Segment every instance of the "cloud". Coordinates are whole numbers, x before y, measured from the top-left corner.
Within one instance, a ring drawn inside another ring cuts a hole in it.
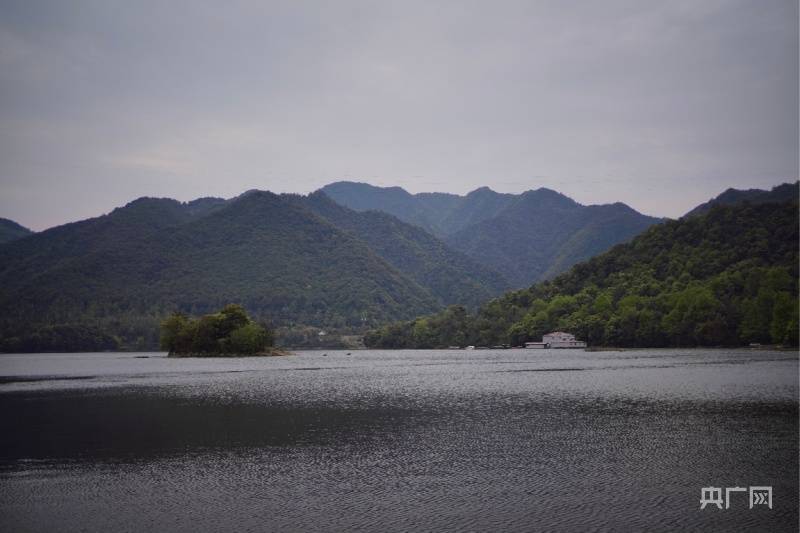
[[[37,228],[102,213],[141,194],[190,198],[208,195],[231,196],[251,187],[305,193],[340,177],[421,190],[464,192],[485,185],[508,192],[550,186],[584,203],[623,201],[649,214],[676,216],[730,186],[765,187],[797,178],[798,55],[796,2],[706,1],[652,1],[588,2],[225,2],[4,2],[0,32],[0,214]]]

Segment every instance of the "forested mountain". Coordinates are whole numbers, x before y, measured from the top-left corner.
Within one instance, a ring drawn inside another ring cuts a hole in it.
[[[659,220],[640,214],[623,204],[583,206],[560,194],[546,188],[522,194],[495,217],[478,223],[448,237],[448,244],[484,264],[499,271],[517,287],[526,286],[533,282],[551,277],[565,270],[576,263],[598,254],[621,242],[628,240]]]
[[[295,197],[305,206],[340,229],[348,231],[368,244],[372,250],[394,267],[430,291],[440,303],[447,305],[457,303],[469,306],[476,306],[510,288],[509,282],[498,273],[483,266],[465,255],[451,249],[440,240],[418,227],[403,222],[393,216],[377,211],[358,212],[337,204],[322,192],[317,192],[305,197]]]
[[[725,191],[716,197],[696,207],[687,213],[685,216],[694,216],[708,212],[713,206],[720,205],[737,205],[746,202],[754,204],[769,203],[780,203],[798,200],[799,187],[799,182],[785,183],[774,187],[770,190],[755,189],[741,190],[730,188]]]
[[[33,234],[31,230],[11,220],[3,218],[0,218],[0,244],[8,242]]]
[[[555,330],[569,331],[593,345],[641,347],[741,345],[751,343],[770,343],[794,345],[798,344],[798,206],[795,201],[781,204],[750,204],[712,207],[707,214],[655,225],[633,240],[576,266],[555,278],[493,300],[472,315],[457,305],[437,315],[391,325],[372,332],[365,339],[368,346],[417,348],[456,345],[520,344],[530,340],[538,341],[544,333]]]
[[[490,220],[502,213],[504,209],[514,204],[518,197],[516,194],[498,193],[487,187],[481,187],[458,199],[448,211],[444,212],[440,224],[442,235],[447,236],[456,234],[484,221]]]
[[[141,198],[104,216],[58,227],[0,246],[0,335],[4,350],[23,349],[30,338],[40,350],[69,338],[83,346],[95,337],[102,348],[109,347],[109,336],[117,337],[127,346],[152,346],[157,342],[158,321],[174,309],[198,316],[230,303],[240,303],[257,318],[277,326],[362,327],[432,312],[451,302],[480,302],[508,287],[501,278],[451,250],[427,233],[381,213],[358,213],[335,204],[320,194],[307,197],[252,191],[230,201],[208,198],[185,203],[167,199]]]
[[[359,210],[375,209],[383,211],[426,228],[441,237],[447,244],[485,266],[500,273],[516,287],[526,286],[533,282],[549,278],[567,269],[574,264],[606,250],[614,245],[628,240],[660,220],[639,213],[623,204],[584,206],[554,191],[542,188],[517,195],[497,193],[485,187],[476,190],[463,197],[436,193],[412,195],[398,187],[381,188],[359,183],[339,182],[323,187],[323,191],[340,204]]]
[[[496,193],[487,187],[480,188],[464,196],[445,193],[425,193],[411,194],[399,187],[377,187],[365,183],[347,182],[337,182],[325,186],[321,190],[336,202],[357,211],[376,210],[386,212],[404,221],[421,227],[442,239],[471,225],[493,217],[515,200],[516,195]]]

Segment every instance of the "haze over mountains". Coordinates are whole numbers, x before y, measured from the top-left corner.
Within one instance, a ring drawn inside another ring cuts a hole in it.
[[[398,187],[382,188],[362,183],[338,182],[324,187],[322,191],[339,203],[357,210],[380,210],[427,229],[444,240],[448,245],[502,274],[515,287],[524,287],[563,272],[576,263],[589,258],[633,237],[662,219],[644,215],[621,203],[606,205],[584,206],[557,192],[543,188],[516,195],[495,192],[485,186],[462,196],[439,193],[411,194]]]

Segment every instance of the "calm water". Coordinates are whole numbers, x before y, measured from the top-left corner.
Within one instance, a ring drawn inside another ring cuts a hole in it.
[[[0,444],[0,531],[248,531],[349,530],[390,531],[429,530],[482,531],[796,531],[798,522],[798,353],[761,351],[656,351],[606,352],[509,350],[505,351],[407,351],[301,352],[291,357],[236,359],[168,359],[159,354],[0,355],[0,409],[3,429]],[[734,492],[730,510],[699,509],[701,486],[773,486],[773,508],[748,508],[747,494]]]

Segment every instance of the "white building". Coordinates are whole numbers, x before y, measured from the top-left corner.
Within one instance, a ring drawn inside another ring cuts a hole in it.
[[[544,349],[548,348],[548,344],[544,342],[526,342],[525,344],[525,348],[530,349]]]
[[[575,336],[569,333],[561,332],[554,332],[543,335],[542,339],[542,343],[547,344],[549,348],[586,348],[586,342],[577,340]]]

